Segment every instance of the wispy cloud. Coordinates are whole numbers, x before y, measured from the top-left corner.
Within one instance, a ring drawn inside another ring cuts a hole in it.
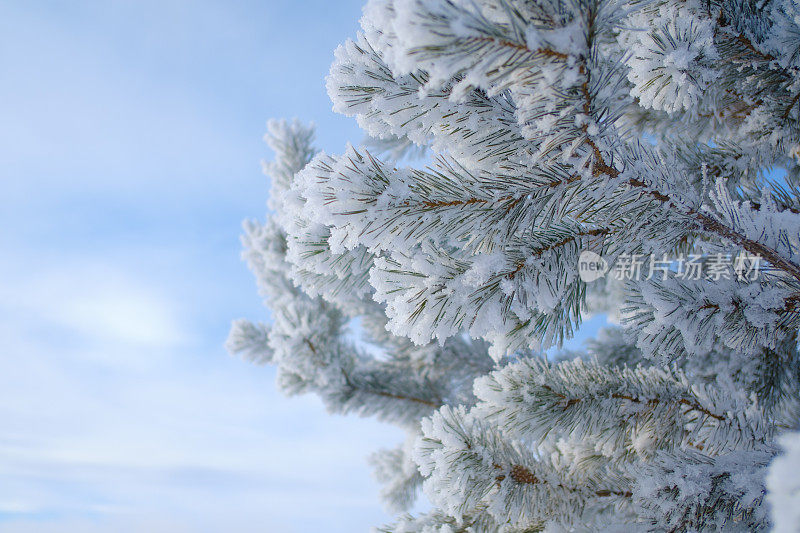
[[[83,530],[99,523],[110,529],[151,518],[148,529],[216,530],[237,519],[241,530],[260,530],[269,523],[283,531],[309,531],[322,526],[337,512],[350,527],[369,516],[380,520],[372,485],[363,462],[370,449],[399,440],[401,436],[361,420],[326,417],[323,406],[312,398],[283,399],[272,387],[273,373],[225,356],[221,348],[200,350],[185,339],[202,336],[193,329],[193,314],[176,301],[174,292],[107,265],[100,267],[88,257],[85,265],[75,261],[67,268],[3,274],[2,301],[20,304],[18,308],[1,307],[0,319],[7,333],[15,332],[0,365],[0,419],[5,421],[0,443],[0,467],[5,481],[0,489],[0,523],[12,530],[41,530],[70,523]],[[318,501],[319,514],[308,515],[304,510],[309,501]]]

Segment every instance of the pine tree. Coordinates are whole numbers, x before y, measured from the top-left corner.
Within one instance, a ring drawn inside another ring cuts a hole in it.
[[[507,531],[796,531],[800,520],[800,359],[796,340],[800,321],[800,2],[792,0],[371,0],[364,9],[361,34],[338,49],[326,84],[336,111],[356,118],[371,140],[336,157],[315,151],[312,130],[296,122],[270,121],[267,140],[277,156],[265,169],[271,180],[268,221],[245,223],[244,254],[273,313],[270,325],[236,321],[229,340],[230,351],[277,366],[279,387],[289,394],[316,392],[332,412],[373,416],[406,429],[406,441],[371,458],[386,502],[399,516],[381,532]],[[601,313],[614,322],[579,352],[559,349],[589,315]],[[582,277],[580,260],[601,257],[599,280]],[[434,509],[417,517],[405,513],[423,490]]]

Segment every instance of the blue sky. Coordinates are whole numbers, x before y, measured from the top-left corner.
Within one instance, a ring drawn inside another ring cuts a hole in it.
[[[334,115],[323,85],[335,46],[356,32],[362,1],[87,0],[0,2],[0,168],[3,190],[0,201],[0,329],[4,342],[0,370],[0,531],[85,531],[361,531],[386,521],[365,458],[372,450],[402,441],[400,432],[371,420],[329,416],[314,397],[285,398],[275,391],[273,370],[230,358],[222,347],[232,318],[263,320],[266,315],[252,277],[239,257],[240,224],[245,217],[264,217],[267,186],[259,161],[271,156],[261,139],[269,117],[295,117],[318,124],[318,147],[332,153],[343,152],[346,141],[362,139],[353,120]]]
[[[222,348],[231,319],[266,317],[251,276],[239,258],[240,223],[245,217],[264,217],[267,186],[259,161],[271,155],[261,139],[269,117],[297,117],[318,123],[318,146],[334,153],[361,136],[352,120],[332,114],[323,83],[336,45],[355,33],[362,2],[223,1],[9,1],[0,3],[0,167],[4,192],[0,197],[0,326],[4,340],[0,369],[0,531],[358,531],[385,520],[364,456],[379,446],[391,446],[402,438],[399,432],[373,421],[328,416],[315,397],[284,398],[274,390],[274,371],[229,357]]]

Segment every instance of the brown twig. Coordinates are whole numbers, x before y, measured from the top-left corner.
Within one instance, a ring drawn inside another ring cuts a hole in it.
[[[795,95],[783,114],[782,117],[784,120],[788,119],[791,110],[798,101],[800,98],[800,92]]]
[[[700,412],[711,418],[721,421],[726,421],[725,417],[716,414],[710,411],[701,405],[686,398],[679,398],[676,403],[688,406],[692,410]],[[557,392],[547,385],[542,385],[542,387],[566,402],[564,406],[565,409],[582,401],[582,398],[569,398],[562,394]],[[642,399],[629,395],[618,393],[612,393],[611,398],[629,401],[633,403],[642,403]],[[662,400],[655,398],[648,398],[646,404],[653,405],[662,403]]]
[[[492,42],[504,47],[515,49],[519,51],[526,52],[532,54],[539,54],[556,59],[563,60],[567,60],[570,55],[547,48],[530,49],[525,45],[518,43],[509,40],[491,37],[471,37],[466,40],[476,42]]]
[[[516,483],[526,485],[546,484],[541,480],[528,468],[522,465],[514,464],[509,469],[509,477]],[[632,497],[632,491],[619,491],[607,489],[593,490],[594,494],[599,497],[618,496],[628,498]],[[578,488],[566,486],[562,484],[555,485],[570,492],[579,492]],[[500,474],[494,478],[498,486],[507,476],[504,474]],[[492,465],[496,469],[503,469],[501,465],[496,463]]]
[[[421,404],[436,409],[441,408],[442,401],[435,402],[416,397],[383,391],[358,387],[350,380],[350,378],[343,368],[341,371],[346,383],[351,389],[359,389],[366,393],[388,398],[413,402]]]

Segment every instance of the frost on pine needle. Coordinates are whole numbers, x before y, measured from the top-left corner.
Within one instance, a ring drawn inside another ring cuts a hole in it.
[[[800,5],[796,0],[533,0],[369,0],[359,33],[338,48],[326,84],[335,111],[355,118],[369,138],[362,146],[347,146],[334,155],[313,148],[313,129],[297,122],[270,121],[266,140],[276,155],[264,167],[270,181],[268,220],[245,222],[243,254],[272,313],[268,325],[236,320],[226,346],[254,362],[275,364],[282,391],[318,394],[331,412],[371,416],[401,426],[408,437],[398,448],[378,451],[371,460],[387,507],[400,515],[378,531],[404,532],[643,531],[792,531],[798,520],[795,476],[800,405],[800,90]],[[616,326],[603,329],[580,350],[560,348],[588,318],[599,314]],[[422,514],[408,514],[423,491],[434,507]]]
[[[695,108],[706,90],[710,87],[719,75],[715,65],[719,57],[713,40],[714,22],[704,15],[701,1],[676,4],[654,4],[652,8],[644,8],[636,15],[628,19],[629,27],[621,33],[619,38],[622,45],[630,48],[630,54],[626,62],[629,67],[628,77],[633,85],[631,94],[638,98],[641,106],[669,112]]]

